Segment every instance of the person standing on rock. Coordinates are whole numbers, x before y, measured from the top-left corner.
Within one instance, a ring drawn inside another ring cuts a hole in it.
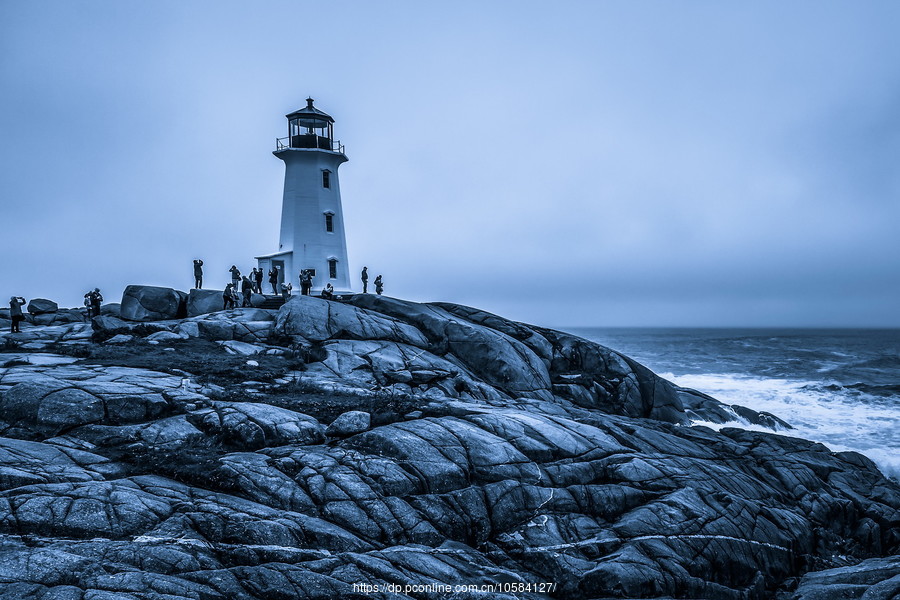
[[[203,271],[202,272],[203,261],[200,259],[194,259],[193,262],[194,273],[195,283],[195,289],[202,289]]]
[[[101,315],[101,306],[103,298],[98,287],[93,290],[85,294],[85,305],[88,309],[88,319]]]
[[[10,333],[20,333],[20,324],[25,318],[21,308],[26,302],[24,297],[18,297],[12,296],[9,303],[10,309],[10,314],[11,324]]]
[[[377,295],[382,295],[383,289],[383,282],[382,275],[378,275],[374,281],[375,289]]]
[[[367,266],[364,266],[361,273],[361,278],[363,289],[363,293],[367,293],[368,277]]]
[[[237,300],[236,292],[232,283],[228,283],[223,293],[223,310],[236,307],[236,298]]]
[[[312,280],[312,276],[308,269],[303,269],[300,274],[301,295],[310,295],[310,291],[313,284]]]
[[[278,295],[278,279],[279,279],[277,266],[273,266],[268,273],[268,278],[269,282],[272,286],[273,294]]]
[[[233,264],[229,270],[231,274],[232,284],[233,288],[236,290],[239,288],[241,280],[241,273],[239,269]]]
[[[262,295],[262,288],[263,272],[261,268],[254,268],[254,274],[253,281],[255,284],[256,292]]]
[[[253,284],[247,276],[242,277],[241,290],[243,296],[242,307],[252,307],[251,298],[253,291]]]
[[[281,294],[284,300],[287,301],[289,300],[292,292],[292,284],[289,282],[281,284]]]

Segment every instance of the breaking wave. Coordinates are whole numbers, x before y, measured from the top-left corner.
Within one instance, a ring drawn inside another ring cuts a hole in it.
[[[822,443],[833,451],[856,451],[871,458],[887,476],[900,480],[900,399],[895,386],[872,386],[864,384],[845,386],[835,382],[798,381],[755,377],[737,374],[700,374],[678,375],[663,372],[663,377],[680,386],[696,389],[710,395],[727,404],[738,404],[759,411],[771,412],[789,423],[795,428],[780,433]],[[723,426],[749,428],[743,424],[735,422]],[[761,427],[749,427],[753,429],[766,430]]]
[[[680,386],[696,389],[729,404],[738,404],[755,410],[769,412],[785,420],[796,428],[781,434],[801,437],[822,443],[834,451],[856,450],[874,460],[885,474],[900,480],[900,329],[682,329],[582,328],[575,333],[628,355]],[[735,422],[727,425],[748,428],[745,424]]]

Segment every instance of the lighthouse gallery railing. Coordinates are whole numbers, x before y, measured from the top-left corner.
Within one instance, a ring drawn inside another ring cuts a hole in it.
[[[344,145],[338,140],[329,140],[326,138],[319,136],[317,141],[317,145],[321,150],[321,143],[325,141],[331,144],[331,151],[342,153],[344,153]],[[291,136],[279,138],[276,139],[276,151],[294,148],[291,144]]]

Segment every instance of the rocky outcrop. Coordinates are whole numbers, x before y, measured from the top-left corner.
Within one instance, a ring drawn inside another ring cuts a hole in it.
[[[825,570],[806,574],[802,579],[795,593],[790,596],[791,600],[893,600],[900,597],[900,556],[896,555],[883,559],[879,558],[866,560],[854,565]]]
[[[329,425],[325,432],[328,436],[337,436],[346,437],[364,432],[370,428],[371,422],[371,415],[364,411],[348,411],[342,414]]]
[[[121,312],[121,303],[106,303],[101,306],[101,316],[108,316],[119,317]]]
[[[223,294],[223,290],[205,289],[191,289],[188,294],[186,304],[187,317],[194,317],[216,312],[223,310],[224,305]],[[251,294],[251,301],[252,307],[257,308],[262,306],[266,299],[262,294]]]
[[[276,327],[280,334],[314,342],[321,342],[334,339],[384,340],[418,346],[427,345],[427,340],[419,330],[397,319],[364,309],[311,296],[295,296],[277,312]]]
[[[222,290],[206,289],[191,289],[188,294],[186,302],[186,315],[189,317],[194,317],[223,310],[224,303]]]
[[[186,306],[187,294],[170,288],[157,287],[140,285],[129,285],[124,291],[121,304],[119,317],[126,320],[139,322],[172,319],[186,316]]]
[[[75,323],[73,324],[31,327],[23,328],[22,332],[17,334],[4,334],[0,343],[11,344],[21,351],[36,352],[45,351],[49,348],[63,348],[88,344],[92,335],[91,325],[84,323]]]
[[[134,325],[116,317],[112,316],[106,316],[102,314],[92,318],[91,323],[92,328],[96,331],[115,332],[119,332],[131,329]]]
[[[318,444],[324,440],[324,429],[314,418],[285,409],[263,404],[248,402],[214,402],[212,407],[193,412],[189,415],[188,420],[202,430],[211,434],[221,436],[227,442],[243,450],[254,450],[271,446]]]
[[[33,315],[39,315],[56,312],[59,308],[58,304],[51,300],[39,298],[31,299],[27,306],[27,311]]]
[[[516,323],[476,309],[450,304],[419,304],[369,295],[346,304],[298,296],[277,312],[243,308],[174,320],[132,323],[100,317],[91,326],[36,327],[11,337],[19,347],[0,361],[0,598],[144,598],[190,599],[335,598],[717,598],[729,600],[836,598],[832,588],[854,597],[889,598],[900,571],[894,557],[900,547],[900,489],[861,454],[828,451],[823,445],[770,432],[691,426],[691,420],[783,427],[774,416],[727,405],[659,378],[627,356],[568,334]],[[446,593],[428,585],[477,586]]]
[[[61,309],[57,311],[45,313],[33,316],[31,322],[36,325],[46,326],[57,325],[61,325],[73,323],[81,323],[85,321],[86,316],[85,312],[80,309]]]
[[[252,308],[243,308],[224,311],[220,311],[184,320],[174,327],[174,331],[189,337],[196,337],[213,341],[228,341],[232,340],[250,343],[265,343],[273,333],[275,324],[274,311]]]

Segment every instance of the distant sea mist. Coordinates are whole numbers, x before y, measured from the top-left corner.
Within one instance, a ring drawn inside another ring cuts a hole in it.
[[[661,329],[639,328],[570,328],[571,332],[609,347],[635,359],[676,384],[708,393],[721,401],[775,414],[790,423],[796,429],[779,433],[821,442],[834,451],[854,450],[871,458],[887,476],[900,480],[900,329]],[[730,423],[726,426],[762,429],[740,423]],[[695,423],[717,428],[722,426],[709,423]]]

